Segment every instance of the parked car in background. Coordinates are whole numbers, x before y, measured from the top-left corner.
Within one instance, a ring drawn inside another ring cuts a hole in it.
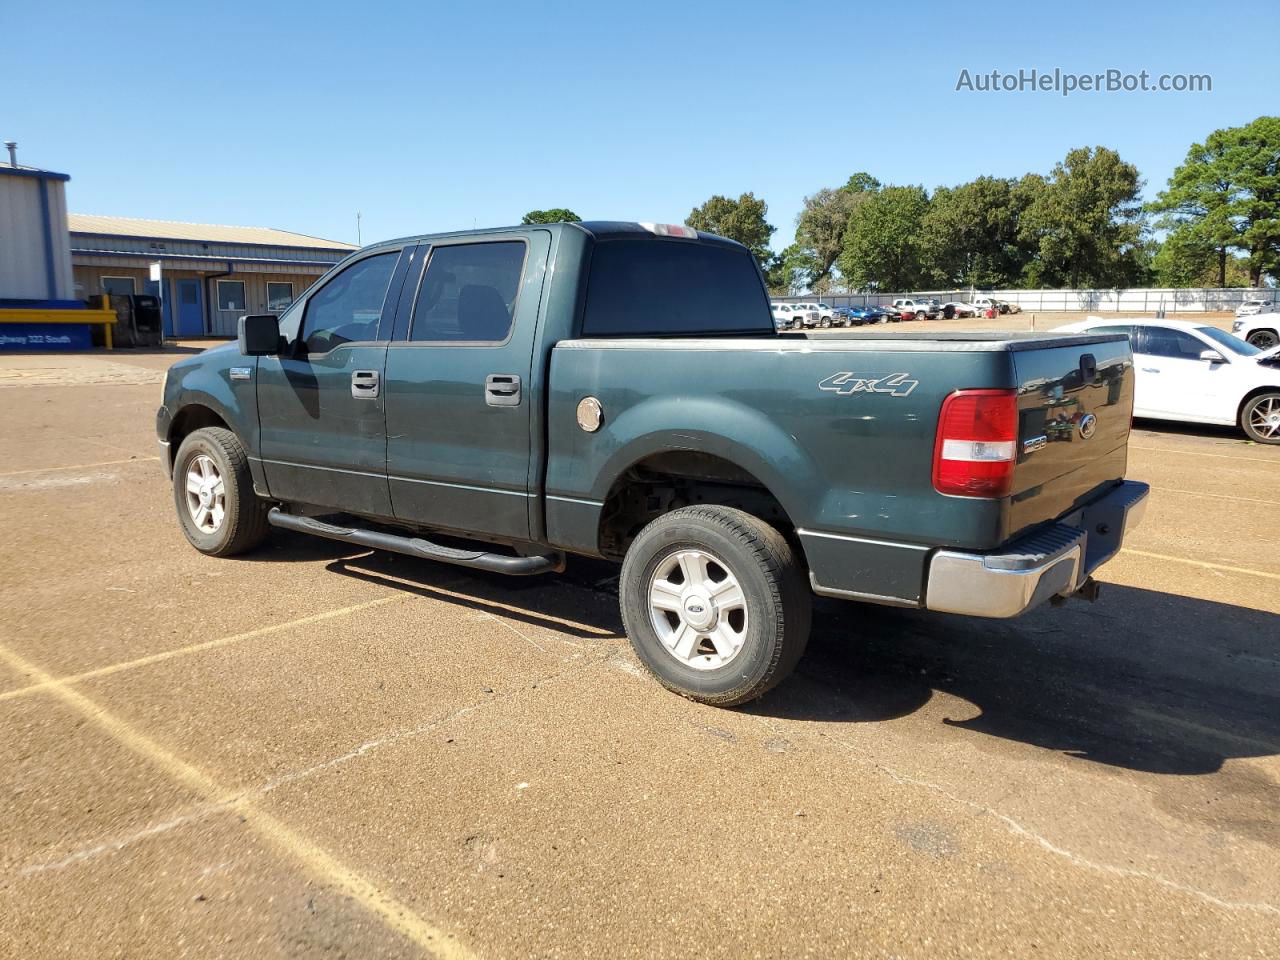
[[[985,295],[981,295],[973,298],[969,301],[975,308],[978,316],[985,316],[990,312],[997,314],[1009,311],[1007,303],[1004,310],[1001,309],[1002,302]]]
[[[1007,301],[998,301],[1001,308],[1000,313],[1016,314],[1021,313],[1022,309],[1020,305],[1016,303]]]
[[[910,298],[898,298],[891,303],[895,312],[904,319],[913,318],[918,320],[935,319],[942,313],[941,306],[936,300]]]
[[[961,318],[977,316],[978,308],[973,304],[963,301],[951,301],[943,305],[944,314],[949,307],[952,316]]]
[[[1252,441],[1280,445],[1280,345],[1264,351],[1215,327],[1189,321],[1089,317],[1085,321],[1056,328],[1054,332],[1095,334],[1123,333],[1129,336],[1136,370],[1134,415],[1159,419],[1238,426]]]
[[[812,328],[819,325],[819,315],[817,311],[802,304],[780,303],[770,303],[775,320],[775,326],[778,326],[779,318],[787,319],[787,326],[791,328]]]
[[[1240,306],[1236,309],[1235,314],[1238,317],[1250,316],[1265,312],[1269,313],[1274,311],[1275,305],[1273,300],[1258,298],[1248,298],[1243,301]]]
[[[806,302],[792,305],[810,312],[816,312],[818,315],[818,321],[817,325],[825,327],[831,326],[835,318],[834,309],[827,304],[818,302]]]
[[[839,319],[849,326],[858,326],[884,322],[886,318],[884,310],[877,306],[846,306],[836,308],[836,314]]]
[[[1267,312],[1239,318],[1233,322],[1232,329],[1234,335],[1241,339],[1262,350],[1268,350],[1280,344],[1280,313]]]

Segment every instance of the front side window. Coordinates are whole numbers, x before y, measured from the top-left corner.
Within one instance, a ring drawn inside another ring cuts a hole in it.
[[[525,258],[526,246],[521,240],[439,246],[431,253],[415,304],[410,336],[411,341],[493,343],[506,341],[510,331]]]
[[[1150,326],[1143,328],[1140,352],[1149,355],[1181,359],[1198,360],[1202,352],[1208,348],[1203,342],[1187,333],[1169,328]]]
[[[282,313],[293,303],[293,282],[267,282],[266,286],[267,292],[267,311],[273,313]]]
[[[246,309],[245,285],[244,281],[237,281],[217,280],[217,302],[219,310],[232,311],[242,311]]]
[[[1262,353],[1262,350],[1243,340],[1214,327],[1198,327],[1197,332],[1229,350],[1237,354],[1248,357],[1256,356]]]
[[[303,334],[303,348],[306,353],[324,353],[347,342],[376,340],[379,322],[388,285],[399,255],[399,250],[368,257],[353,263],[335,276],[307,300],[302,326]]]

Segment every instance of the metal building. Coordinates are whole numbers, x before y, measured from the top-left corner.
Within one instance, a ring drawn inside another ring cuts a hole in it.
[[[65,185],[69,175],[11,163],[0,165],[0,300],[46,304],[72,300],[73,296],[72,263],[65,224],[66,214]]]
[[[69,213],[70,254],[74,277],[73,297],[85,299],[97,294],[162,294],[165,336],[235,336],[238,317],[245,314],[279,313],[328,268],[356,248],[351,245],[270,228],[226,226]],[[158,261],[163,266],[160,285],[149,279],[149,265]]]

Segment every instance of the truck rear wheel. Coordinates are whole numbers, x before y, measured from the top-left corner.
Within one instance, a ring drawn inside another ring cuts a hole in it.
[[[620,601],[625,628],[638,657],[666,688],[696,701],[721,706],[737,705],[760,697],[791,673],[804,651],[810,630],[811,598],[800,564],[789,543],[776,529],[739,509],[709,505],[678,508],[646,526],[628,549],[621,572]]]
[[[260,544],[268,532],[267,511],[269,506],[254,493],[245,448],[232,431],[217,426],[195,430],[181,444],[174,464],[173,485],[176,509],[181,527],[189,542],[200,552],[214,556],[228,556],[247,551]]]

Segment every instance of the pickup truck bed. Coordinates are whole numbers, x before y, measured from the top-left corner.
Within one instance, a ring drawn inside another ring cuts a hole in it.
[[[1052,598],[1088,593],[1090,572],[1112,555],[1141,512],[1146,487],[1123,480],[1133,397],[1133,362],[1121,335],[851,333],[819,339],[777,336],[759,269],[744,247],[686,228],[647,224],[546,225],[410,238],[359,250],[309,289],[283,316],[242,317],[240,341],[175,364],[167,376],[157,426],[182,528],[197,550],[221,556],[250,549],[271,525],[450,563],[525,575],[562,569],[567,553],[621,560],[621,611],[638,654],[663,683],[689,697],[727,705],[761,695],[793,667],[807,637],[810,593],[974,615],[1011,617]]]

